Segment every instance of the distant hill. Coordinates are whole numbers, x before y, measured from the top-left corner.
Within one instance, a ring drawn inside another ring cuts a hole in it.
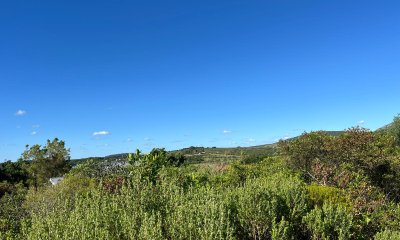
[[[277,151],[277,146],[276,142],[271,144],[257,145],[253,146],[243,147],[238,146],[238,147],[227,148],[215,147],[199,147],[193,146],[177,150],[170,151],[171,153],[182,154],[187,158],[189,163],[227,163],[232,162],[237,160],[250,159],[261,159],[268,156],[274,156]],[[128,153],[122,153],[118,154],[109,155],[104,157],[97,157],[71,160],[71,164],[77,164],[82,163],[90,159],[101,161],[126,160],[128,156]],[[392,122],[376,130],[375,132],[389,131],[394,125]],[[322,131],[331,136],[338,136],[346,132],[344,131]],[[301,135],[291,138],[285,140],[288,141],[296,139]]]
[[[261,159],[265,157],[275,155],[277,150],[276,143],[272,144],[268,144],[245,147],[219,148],[221,147],[199,147],[193,146],[177,150],[169,151],[172,153],[179,154],[183,154],[187,159],[189,163],[227,163],[239,160],[253,160]],[[75,164],[81,163],[86,161],[89,159],[94,159],[98,161],[111,160],[124,160],[128,158],[128,153],[122,153],[118,154],[109,155],[104,157],[100,157],[80,159],[70,160]],[[328,134],[332,136],[337,136],[345,132],[343,131],[324,131]],[[286,140],[289,141],[298,138],[299,136]]]

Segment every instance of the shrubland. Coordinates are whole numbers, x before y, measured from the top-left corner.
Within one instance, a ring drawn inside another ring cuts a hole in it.
[[[243,161],[237,160],[215,167],[208,167],[201,163],[191,164],[186,162],[183,155],[156,148],[146,155],[139,151],[129,155],[125,161],[105,161],[89,160],[71,169],[68,165],[69,151],[58,139],[49,142],[43,147],[37,145],[27,149],[18,162],[8,162],[0,166],[1,189],[0,210],[0,239],[316,239],[400,239],[400,126],[397,116],[392,125],[381,131],[373,132],[359,127],[348,129],[342,134],[333,136],[323,132],[305,133],[299,137],[278,143],[278,153],[252,161],[247,158]],[[44,180],[64,173],[64,181],[52,187]]]

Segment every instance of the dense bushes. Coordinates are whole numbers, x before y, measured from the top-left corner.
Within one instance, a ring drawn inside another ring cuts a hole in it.
[[[96,188],[87,180],[80,181],[73,175],[68,176],[64,182],[54,187],[28,195],[28,201],[32,204],[25,204],[30,210],[29,221],[24,221],[20,238],[35,239],[193,239],[287,239],[306,237],[307,232],[302,231],[304,225],[301,220],[310,209],[306,186],[298,177],[288,173],[280,172],[273,174],[254,173],[256,168],[261,169],[266,167],[262,163],[252,169],[247,167],[244,174],[257,176],[248,178],[241,187],[226,179],[233,176],[228,173],[223,178],[227,182],[222,182],[211,176],[205,185],[192,181],[187,185],[182,185],[171,179],[159,178],[155,184],[151,179],[145,180],[140,175],[135,175],[125,181],[121,189],[116,192],[106,191],[101,182]],[[185,168],[165,168],[159,174],[173,176],[182,179],[182,175],[190,174],[194,171],[185,171]],[[72,186],[80,186],[81,191],[71,191]]]
[[[204,188],[194,189],[184,192],[179,188],[167,185],[153,186],[153,184],[140,183],[139,185],[133,183],[126,186],[117,194],[111,194],[100,189],[94,189],[87,194],[78,196],[73,199],[73,208],[69,209],[63,205],[40,214],[33,214],[29,225],[24,225],[23,232],[28,239],[226,239],[233,238],[234,229],[230,222],[230,212],[221,195],[211,189]]]
[[[26,190],[21,183],[15,186],[14,192],[7,193],[2,197],[0,199],[0,239],[2,239],[6,236],[15,236],[19,232],[21,225],[22,220],[27,216],[26,211],[21,207],[25,200]]]
[[[27,165],[29,171],[24,171],[23,162],[5,164],[5,173],[0,174],[4,178],[0,190],[4,196],[0,198],[0,239],[245,239],[319,239],[400,239],[400,189],[400,160],[397,130],[390,130],[390,135],[383,132],[374,133],[360,128],[353,128],[338,136],[332,136],[324,132],[306,133],[298,138],[279,143],[280,155],[251,161],[235,161],[209,166],[202,164],[187,164],[183,156],[169,153],[162,149],[155,149],[148,154],[137,153],[129,155],[128,161],[89,161],[74,168],[66,175],[61,183],[55,186],[39,185],[39,180],[34,178],[32,165]],[[29,150],[41,166],[50,159],[46,150],[36,147]],[[64,152],[57,159],[65,160],[66,152],[63,144],[57,145]],[[28,191],[27,172],[34,181]],[[10,172],[15,172],[18,176],[14,178]]]
[[[6,226],[2,219],[3,232],[2,239],[8,235],[20,239],[357,239],[382,238],[389,235],[394,237],[399,230],[398,219],[400,218],[398,205],[384,205],[367,214],[365,210],[361,215],[355,210],[357,201],[352,200],[351,192],[333,186],[307,185],[299,175],[287,169],[279,156],[266,159],[260,163],[248,165],[235,164],[222,170],[206,170],[192,166],[176,167],[168,165],[159,168],[153,177],[149,177],[149,172],[139,168],[149,169],[146,164],[131,166],[131,175],[125,175],[121,178],[114,174],[104,178],[91,178],[86,176],[87,171],[73,170],[59,185],[31,191],[21,199],[25,214],[16,221],[9,220]],[[368,187],[365,193],[370,194]],[[356,184],[361,192],[360,184]]]

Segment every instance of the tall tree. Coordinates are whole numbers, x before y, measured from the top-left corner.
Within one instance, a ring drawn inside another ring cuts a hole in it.
[[[30,183],[36,187],[43,185],[49,181],[49,178],[54,177],[60,176],[67,172],[70,167],[66,161],[70,159],[70,150],[65,148],[65,142],[55,138],[53,141],[47,140],[47,144],[43,147],[40,145],[34,145],[30,147],[27,144],[26,149],[22,155],[21,160],[25,162],[25,167],[29,174],[31,179]]]

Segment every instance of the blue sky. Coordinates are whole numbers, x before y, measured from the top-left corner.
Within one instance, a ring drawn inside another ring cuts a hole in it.
[[[154,147],[174,149],[190,146],[244,146],[268,143],[306,131],[322,129],[339,130],[360,124],[365,127],[375,129],[389,122],[400,110],[400,1],[234,1],[174,1],[70,1],[1,1],[0,6],[0,161],[19,158],[26,144],[44,144],[46,140],[56,137],[65,140],[73,158],[104,155],[133,151],[137,148],[147,151]]]

